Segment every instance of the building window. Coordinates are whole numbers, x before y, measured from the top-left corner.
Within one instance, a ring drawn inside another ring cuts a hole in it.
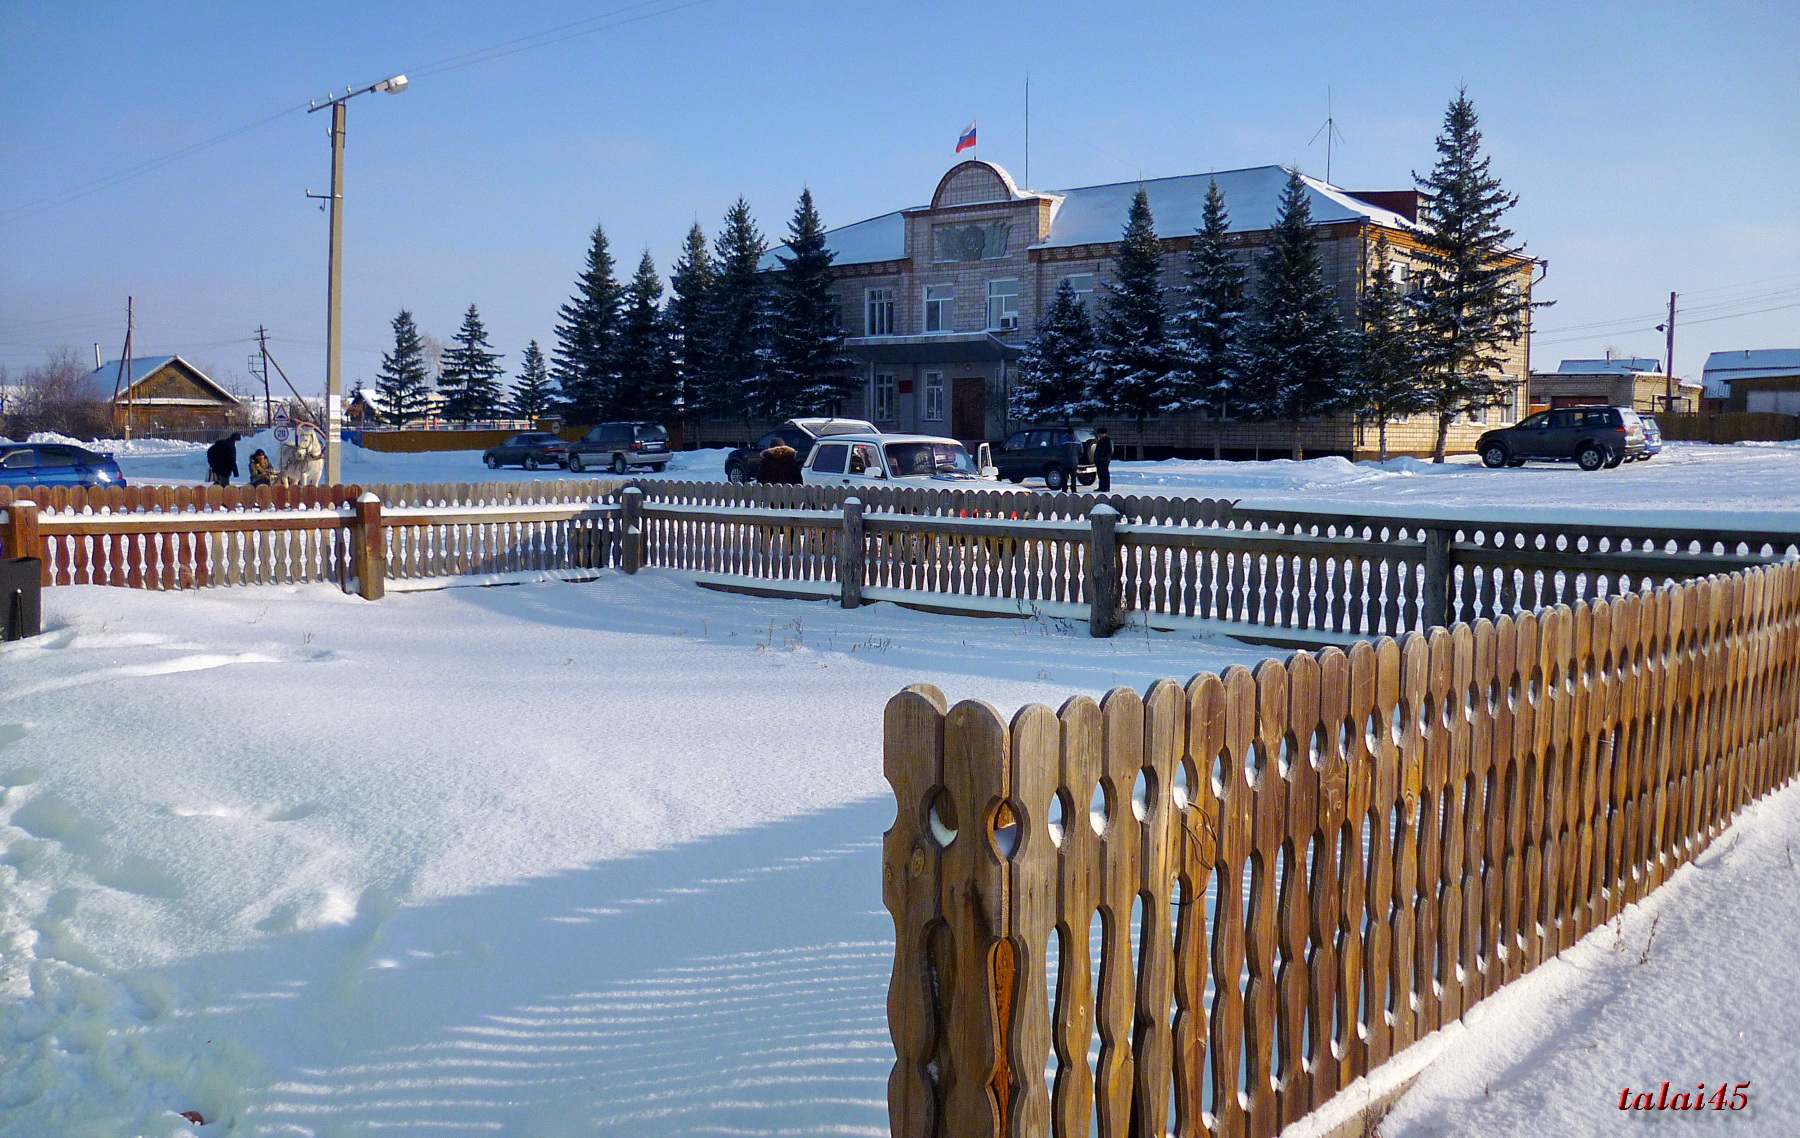
[[[924,402],[922,420],[933,422],[942,422],[945,417],[944,376],[942,372],[926,372],[924,378]]]
[[[866,307],[865,334],[869,336],[882,336],[894,334],[894,290],[890,288],[875,288],[866,291]]]
[[[1069,284],[1076,300],[1085,307],[1089,304],[1092,298],[1095,286],[1095,279],[1092,273],[1070,275],[1064,278]]]
[[[872,393],[870,403],[872,411],[871,418],[877,422],[892,422],[896,417],[896,376],[892,373],[875,373],[872,382]]]
[[[952,307],[954,300],[954,285],[930,285],[925,288],[924,303],[925,309],[924,332],[947,332],[952,330]]]
[[[1008,330],[1017,328],[1019,324],[1018,299],[1018,281],[1013,279],[991,281],[987,283],[987,328],[991,330]]]

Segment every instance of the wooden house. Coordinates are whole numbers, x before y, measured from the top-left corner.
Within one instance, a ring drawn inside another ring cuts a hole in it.
[[[122,429],[128,426],[134,434],[225,430],[245,425],[248,406],[179,355],[135,357],[125,369],[118,360],[106,362],[82,378],[77,387],[78,398],[111,404],[114,425]]]

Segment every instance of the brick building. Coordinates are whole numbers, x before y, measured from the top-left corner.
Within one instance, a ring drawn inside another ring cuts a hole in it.
[[[1649,358],[1621,357],[1603,359],[1563,360],[1556,372],[1532,374],[1529,384],[1531,406],[1559,407],[1585,405],[1627,406],[1644,413],[1693,412],[1700,410],[1701,383],[1666,375],[1659,360]]]
[[[942,176],[927,205],[902,209],[827,232],[848,350],[859,364],[859,392],[839,411],[872,420],[885,430],[944,434],[963,439],[998,439],[1015,426],[1005,412],[1018,360],[1062,279],[1090,300],[1108,279],[1131,199],[1144,186],[1164,251],[1166,285],[1176,286],[1211,180],[1224,192],[1237,256],[1250,267],[1274,224],[1289,170],[1272,166],[1043,192],[1020,188],[999,165],[963,160]],[[1343,317],[1350,322],[1379,237],[1388,238],[1395,275],[1404,282],[1412,274],[1417,199],[1415,191],[1350,192],[1306,177],[1325,278],[1335,288]],[[1220,414],[1167,414],[1147,423],[1143,441],[1152,456],[1172,454],[1242,458],[1289,453],[1289,426],[1235,422],[1227,405]],[[1302,440],[1308,454],[1364,455],[1374,448],[1374,429],[1345,418],[1306,424]],[[1452,431],[1452,447],[1467,451],[1485,425],[1512,421],[1523,409],[1528,341],[1522,336],[1508,357],[1505,373],[1519,381],[1514,398]],[[1427,453],[1435,436],[1435,419],[1422,415],[1389,428],[1390,447],[1398,453]],[[694,424],[707,441],[721,441],[742,431],[729,423]],[[1113,433],[1128,448],[1138,443],[1136,425],[1119,424]],[[1518,260],[1519,287],[1529,292],[1534,261]]]

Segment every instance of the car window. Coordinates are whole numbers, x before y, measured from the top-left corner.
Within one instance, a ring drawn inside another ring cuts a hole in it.
[[[1541,412],[1530,416],[1517,425],[1519,430],[1542,430],[1548,428],[1550,416],[1548,412]]]
[[[650,424],[652,425],[640,425],[634,428],[634,437],[640,441],[666,441],[668,435],[666,429],[660,425]]]
[[[874,444],[858,443],[852,445],[849,461],[849,472],[853,474],[865,474],[876,477],[883,476],[878,452]]]
[[[0,457],[0,469],[24,469],[33,467],[35,463],[32,449],[26,448],[11,451]]]
[[[1582,426],[1587,429],[1609,428],[1617,425],[1615,414],[1611,409],[1584,410],[1581,416]]]
[[[602,441],[604,428],[597,426],[590,429],[581,441],[595,443]]]
[[[1003,446],[1004,450],[1019,450],[1027,446],[1028,432],[1016,432],[1007,439]]]
[[[757,439],[753,445],[753,449],[760,450],[766,450],[773,446],[778,442],[783,440],[781,435],[777,432],[770,432]]]
[[[1564,429],[1574,427],[1578,421],[1578,413],[1573,410],[1562,409],[1550,412],[1550,420],[1548,425],[1553,429]]]
[[[1618,409],[1617,413],[1622,419],[1625,427],[1638,426],[1642,427],[1651,420],[1640,416],[1632,409]]]
[[[819,473],[845,473],[848,445],[834,443],[820,445],[812,463],[812,469]]]
[[[69,448],[52,446],[38,448],[38,466],[43,467],[61,467],[75,465],[76,458]]]
[[[978,473],[970,456],[960,443],[904,442],[887,444],[886,448],[889,465],[897,475],[928,476],[941,472]]]
[[[811,437],[799,429],[790,428],[776,431],[777,435],[800,453],[804,454],[809,450],[813,441]]]

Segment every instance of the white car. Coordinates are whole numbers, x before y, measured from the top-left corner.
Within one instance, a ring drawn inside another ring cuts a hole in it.
[[[998,488],[998,473],[986,455],[986,444],[982,445],[980,455],[972,457],[960,441],[935,436],[869,433],[827,436],[815,445],[802,470],[803,483],[818,485],[912,484],[946,487],[959,485],[987,489]]]

